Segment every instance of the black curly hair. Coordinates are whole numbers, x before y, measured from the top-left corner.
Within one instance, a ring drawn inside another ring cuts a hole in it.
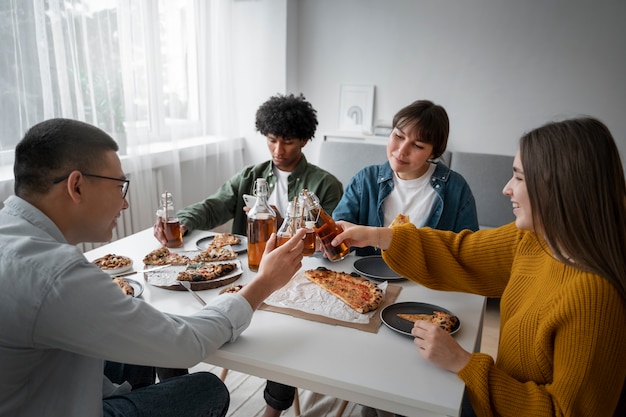
[[[256,130],[265,136],[271,134],[277,137],[303,140],[307,141],[312,139],[315,133],[318,123],[315,109],[311,105],[302,94],[295,96],[293,94],[287,95],[277,95],[273,96],[260,106],[256,114]]]

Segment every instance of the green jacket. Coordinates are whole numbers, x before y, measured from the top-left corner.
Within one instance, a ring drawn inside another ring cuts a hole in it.
[[[179,221],[191,231],[196,229],[209,230],[221,225],[233,219],[232,230],[234,234],[246,235],[247,223],[247,216],[243,209],[245,205],[243,194],[254,195],[254,186],[257,178],[266,178],[270,195],[276,184],[276,179],[273,173],[273,162],[269,160],[262,163],[246,167],[221,186],[218,191],[204,200],[186,207],[178,212]],[[343,186],[337,178],[328,172],[308,162],[303,154],[302,158],[288,179],[288,193],[290,201],[299,194],[303,188],[313,191],[319,198],[324,210],[331,214],[343,195]]]

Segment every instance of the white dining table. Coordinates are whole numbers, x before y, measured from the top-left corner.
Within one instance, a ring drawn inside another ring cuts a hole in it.
[[[459,416],[465,384],[454,374],[438,368],[421,357],[411,337],[392,330],[382,323],[376,333],[309,320],[271,311],[257,310],[250,325],[235,342],[226,344],[206,359],[207,363],[230,369],[410,417],[433,416]],[[391,283],[402,286],[396,302],[421,302],[443,307],[459,317],[462,326],[453,336],[468,352],[479,349],[486,297],[461,293],[434,291],[407,280],[395,280]],[[140,298],[164,312],[188,316],[203,307],[189,292],[165,289],[148,284],[140,274],[128,277],[142,282],[144,289]],[[151,228],[92,250],[84,254],[90,261],[109,253],[131,257],[136,270],[143,269],[142,259],[150,251],[159,247]],[[313,269],[321,265],[337,271],[353,272],[353,264],[358,257],[350,255],[341,261],[333,263],[317,255],[303,258],[303,269]],[[184,248],[171,250],[197,251],[196,241],[215,233],[204,231],[194,231],[185,237]],[[244,284],[252,279],[255,273],[247,269],[247,254],[243,253],[239,256],[244,274],[232,284]],[[220,288],[196,292],[207,301],[219,295]]]

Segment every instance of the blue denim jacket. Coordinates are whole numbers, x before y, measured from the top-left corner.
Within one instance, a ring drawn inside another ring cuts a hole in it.
[[[356,224],[374,226],[383,226],[384,217],[383,202],[391,192],[394,186],[394,174],[388,161],[383,164],[369,166],[362,169],[350,180],[339,203],[331,215],[336,220],[344,220]],[[468,184],[461,175],[447,167],[444,163],[439,161],[431,178],[431,185],[435,190],[438,201],[433,205],[433,209],[424,223],[425,227],[458,232],[465,229],[470,229],[475,231],[479,228],[474,197]],[[371,255],[379,252],[370,247],[358,249],[356,254],[360,256]]]

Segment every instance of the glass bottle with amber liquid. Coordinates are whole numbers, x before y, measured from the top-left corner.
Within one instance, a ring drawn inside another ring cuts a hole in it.
[[[179,219],[174,208],[173,199],[172,194],[166,191],[161,196],[160,203],[160,207],[156,214],[162,223],[164,232],[167,240],[166,247],[171,248],[180,248],[183,244],[183,239]]]
[[[277,247],[288,241],[291,237],[295,235],[296,231],[302,227],[301,222],[301,212],[298,205],[296,200],[296,204],[293,202],[289,202],[287,210],[287,217],[283,221],[277,233],[277,240],[278,238]]]
[[[319,239],[328,259],[332,261],[338,261],[343,259],[349,254],[350,248],[343,242],[337,246],[332,246],[331,242],[337,235],[343,231],[334,221],[330,215],[324,211],[320,204],[319,199],[314,193],[304,188],[301,192],[301,197],[306,206],[311,219],[314,223],[314,229]]]
[[[263,178],[257,178],[255,186],[256,203],[247,213],[248,266],[251,271],[257,271],[259,267],[266,244],[272,233],[276,232],[276,214],[268,203],[268,190],[267,181]]]

